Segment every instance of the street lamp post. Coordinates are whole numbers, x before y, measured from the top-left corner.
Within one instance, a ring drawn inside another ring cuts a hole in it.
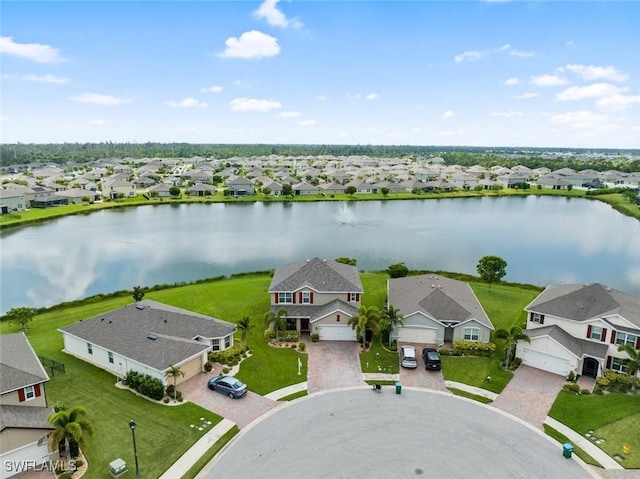
[[[140,477],[140,473],[138,461],[137,446],[136,448],[135,430],[136,424],[132,419],[129,423],[129,426],[132,432],[133,444],[134,453],[135,461],[135,469],[136,467],[135,475]]]

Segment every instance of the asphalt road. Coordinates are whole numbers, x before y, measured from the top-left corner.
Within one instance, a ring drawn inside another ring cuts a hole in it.
[[[407,478],[418,476],[445,478],[539,478],[568,479],[594,477],[573,460],[564,458],[560,447],[535,429],[494,409],[474,402],[436,393],[403,388],[401,395],[395,394],[394,387],[384,387],[382,394],[375,394],[369,389],[340,390],[308,396],[268,413],[242,432],[199,476],[211,479],[248,477],[255,478],[341,478]]]

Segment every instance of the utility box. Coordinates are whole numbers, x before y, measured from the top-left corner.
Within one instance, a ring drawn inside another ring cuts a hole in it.
[[[396,382],[395,385],[395,390],[396,394],[401,394],[402,386],[401,382]]]
[[[124,475],[128,471],[126,462],[119,458],[109,463],[109,471],[112,478],[118,478]]]
[[[563,446],[563,456],[566,458],[571,458],[572,456],[572,452],[574,448],[574,447],[572,444],[568,443],[564,443]]]

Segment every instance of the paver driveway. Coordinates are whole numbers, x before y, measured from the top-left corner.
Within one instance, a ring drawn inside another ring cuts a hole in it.
[[[267,398],[252,392],[248,384],[249,391],[245,397],[238,399],[232,399],[221,393],[208,389],[207,383],[212,374],[199,374],[180,384],[178,388],[183,394],[184,398],[234,422],[242,429],[259,417],[271,410],[279,406],[278,402]]]
[[[422,349],[430,345],[411,343],[402,343],[398,346],[406,345],[410,345],[416,348],[418,359],[418,367],[415,369],[409,369],[400,367],[399,376],[400,381],[403,386],[425,388],[440,391],[447,391],[442,371],[427,371],[422,355]]]
[[[309,394],[336,388],[362,386],[364,381],[358,354],[358,344],[352,341],[321,341],[316,343],[310,343],[308,349],[308,369],[307,382]]]
[[[565,377],[527,366],[520,366],[509,383],[498,397],[491,405],[526,421],[537,428],[543,429],[543,423],[551,406],[565,382]]]

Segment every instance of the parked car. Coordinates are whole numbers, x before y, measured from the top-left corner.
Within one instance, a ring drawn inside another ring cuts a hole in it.
[[[227,395],[231,398],[240,398],[246,395],[248,388],[244,383],[232,376],[214,376],[208,382],[209,389],[217,391]]]
[[[417,359],[416,347],[405,345],[401,347],[401,366],[407,368],[417,368],[418,364]]]
[[[441,370],[441,359],[439,354],[437,350],[433,348],[424,348],[422,352],[423,357],[427,370]]]

